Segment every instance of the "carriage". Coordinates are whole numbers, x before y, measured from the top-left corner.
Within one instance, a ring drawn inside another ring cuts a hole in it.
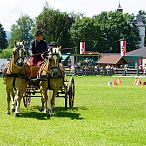
[[[60,60],[61,54],[60,47],[55,48],[51,48],[50,50],[48,59],[44,59],[43,65],[39,66],[31,66],[28,61],[24,61],[24,46],[23,42],[15,42],[12,60],[8,65],[7,69],[4,76],[6,86],[7,96],[8,107],[7,108],[7,114],[10,114],[10,101],[12,101],[12,111],[15,111],[15,116],[19,116],[20,110],[20,104],[22,97],[25,107],[27,107],[30,105],[32,96],[33,97],[41,97],[42,106],[40,110],[44,110],[47,114],[48,118],[49,117],[53,114],[55,107],[55,98],[58,97],[64,97],[65,101],[65,109],[67,109],[68,103],[70,108],[73,108],[74,103],[75,89],[75,84],[73,76],[68,81],[66,78],[65,73],[63,67],[63,65],[59,63],[59,58]],[[49,90],[49,94],[48,96],[48,92]],[[40,95],[38,94],[41,93]]]
[[[71,77],[68,81],[67,79],[65,80],[64,81],[62,86],[60,86],[58,91],[56,97],[60,98],[64,98],[65,111],[66,110],[68,106],[68,104],[71,109],[72,109],[74,105],[75,88],[75,83],[74,78],[72,75]],[[29,107],[31,102],[31,98],[42,97],[42,96],[39,89],[38,85],[38,81],[37,77],[35,78],[33,78],[29,80],[29,84],[27,86],[26,91],[23,97],[23,102],[25,107]]]

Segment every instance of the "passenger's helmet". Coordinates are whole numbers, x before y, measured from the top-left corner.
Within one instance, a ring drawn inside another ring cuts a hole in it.
[[[53,41],[49,44],[50,48],[52,46],[53,47],[57,47],[58,46],[56,42],[54,41]]]

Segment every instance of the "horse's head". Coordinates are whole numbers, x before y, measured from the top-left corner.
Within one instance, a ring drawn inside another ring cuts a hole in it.
[[[15,40],[13,51],[14,64],[21,67],[24,65],[24,51],[25,53],[24,45],[24,41],[20,42],[16,42]]]
[[[53,77],[57,77],[59,73],[59,61],[61,57],[61,50],[60,52],[61,48],[62,47],[58,47],[56,48],[50,48],[49,59],[50,64],[51,68],[51,76]]]

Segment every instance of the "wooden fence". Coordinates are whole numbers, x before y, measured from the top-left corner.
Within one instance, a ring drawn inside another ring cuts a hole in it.
[[[132,75],[146,75],[143,71],[136,69],[126,69],[128,70],[120,69],[113,69],[109,70],[103,69],[87,68],[86,69],[82,68],[77,68],[71,69],[67,67],[65,67],[65,74],[68,75],[76,75],[80,76],[84,75],[88,76],[89,75],[99,75],[104,76],[117,75],[121,75],[125,76]],[[2,73],[0,70],[0,75],[2,75]]]
[[[121,69],[112,69],[108,70],[104,69],[98,69],[90,68],[86,69],[82,68],[75,68],[73,69],[65,68],[65,71],[66,75],[80,75],[78,76],[87,75],[101,75],[106,76],[110,75],[108,76],[113,75],[121,75],[125,76],[132,75],[144,75],[144,72],[140,70],[136,69],[135,68],[131,69],[128,68],[127,70]]]

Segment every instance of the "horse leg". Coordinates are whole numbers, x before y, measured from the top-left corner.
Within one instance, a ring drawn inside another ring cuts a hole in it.
[[[21,103],[20,91],[18,89],[15,97],[16,106],[15,113],[16,118],[18,115],[19,117],[20,109],[20,101]]]
[[[41,81],[39,85],[40,87],[40,91],[42,96],[41,99],[42,106],[40,110],[40,111],[44,111],[44,109],[46,106],[46,102],[47,102],[46,98],[48,98],[47,95],[47,89],[48,83],[45,81]]]
[[[23,92],[24,93],[22,89],[22,92],[19,88],[17,91],[18,91],[16,95],[16,100],[15,98],[16,103],[15,114],[16,117],[19,116],[20,112],[20,106],[21,100],[23,96]]]
[[[46,93],[45,89],[41,86],[40,87],[40,91],[42,96],[41,99],[42,106],[40,106],[42,107],[38,110],[43,111],[45,107],[45,104],[46,100],[45,102],[46,97],[45,99]]]
[[[44,110],[45,112],[45,114],[46,112],[49,119],[52,114],[51,105],[51,98],[53,97],[50,97],[50,93],[48,97],[47,92],[47,88],[42,88],[42,86],[40,86],[40,89],[42,97],[41,99],[42,103],[42,107],[41,111]]]
[[[10,100],[11,102],[10,92],[7,91],[7,110],[6,114],[10,115]]]
[[[20,80],[19,78],[16,83],[17,83],[16,89],[17,87],[16,97],[15,95],[16,99],[15,98],[16,103],[15,114],[16,117],[19,116],[20,110],[20,106],[21,100],[23,96],[24,92],[25,93],[27,85],[27,82],[23,79]]]
[[[42,93],[41,101],[42,105],[40,109],[38,110],[43,111],[45,107],[45,98],[43,94]]]
[[[48,107],[47,102],[48,98],[47,93],[47,89],[44,89],[43,92],[43,98],[44,102],[42,102],[42,106],[44,106],[44,112],[47,113],[48,113]],[[45,103],[45,107],[44,105]]]
[[[48,116],[50,117],[53,113],[51,106],[51,102],[53,94],[53,90],[48,90],[48,96],[47,100],[46,104],[47,102],[46,106],[48,106]]]
[[[7,84],[6,88],[7,96],[7,105],[8,103],[7,108],[7,112],[5,113],[10,114],[10,105],[11,99],[11,95],[13,92],[13,88],[10,84],[9,87]]]
[[[51,102],[51,107],[53,114],[55,111],[55,98],[57,94],[58,90],[58,89],[54,90],[53,90]]]
[[[11,97],[12,105],[12,112],[15,112],[15,94],[13,90],[12,95],[12,99]]]

